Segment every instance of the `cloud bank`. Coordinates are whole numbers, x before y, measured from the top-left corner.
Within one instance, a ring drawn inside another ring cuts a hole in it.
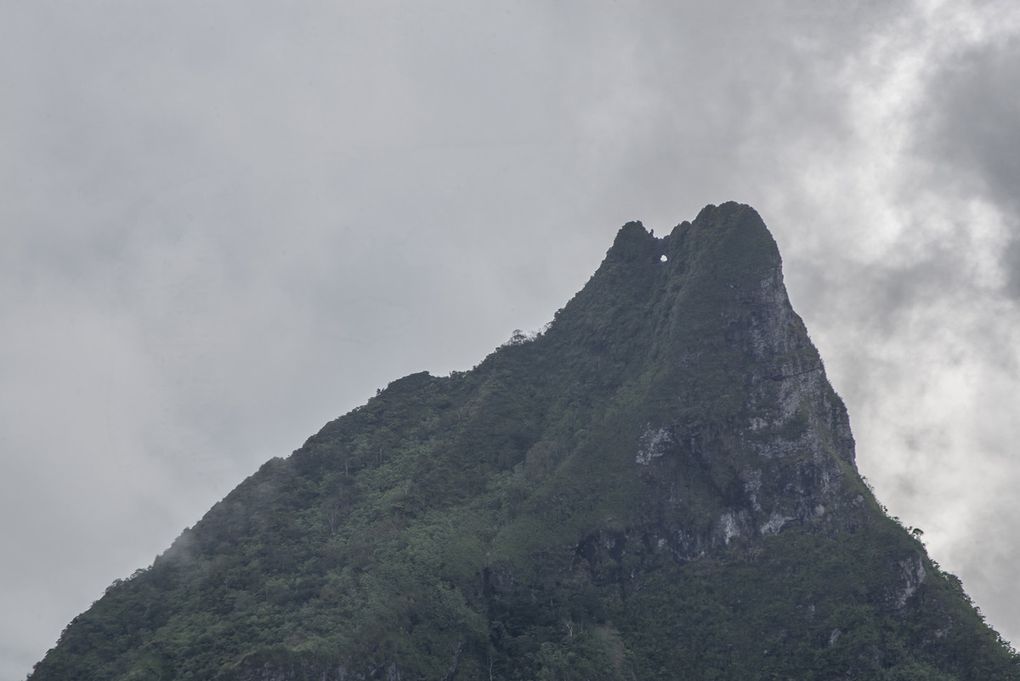
[[[469,367],[518,328],[538,328],[585,282],[621,224],[632,218],[663,232],[711,202],[735,199],[758,207],[782,247],[789,290],[851,411],[861,469],[893,513],[924,530],[933,556],[957,575],[998,630],[1020,640],[1020,600],[1010,580],[1019,555],[1020,418],[1013,403],[1020,390],[1020,244],[1018,240],[1020,12],[1009,2],[680,2],[488,5],[451,1],[438,7],[406,2],[179,2],[162,6],[110,0],[89,4],[40,0],[0,8],[0,79],[9,98],[0,114],[0,512],[6,558],[0,567],[0,677],[19,679],[108,583],[141,567],[264,459],[289,452],[325,421],[361,403],[387,381],[422,368],[438,373]]]

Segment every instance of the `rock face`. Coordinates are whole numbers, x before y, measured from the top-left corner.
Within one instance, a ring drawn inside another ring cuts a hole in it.
[[[114,586],[67,629],[30,678],[34,681],[82,679],[200,679],[286,681],[537,679],[1020,679],[1017,657],[982,621],[955,578],[939,570],[916,539],[884,514],[855,469],[854,445],[845,408],[828,383],[821,360],[785,293],[778,249],[757,214],[745,205],[710,206],[659,240],[637,223],[625,224],[595,275],[537,339],[507,343],[470,371],[439,378],[420,373],[395,381],[367,404],[328,424],[287,459],[272,459],[225,498],[147,569]]]

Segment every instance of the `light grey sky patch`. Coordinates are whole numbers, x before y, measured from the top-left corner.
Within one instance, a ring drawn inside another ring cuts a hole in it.
[[[1016,396],[1020,391],[1016,163],[1019,10],[1006,2],[618,3],[485,5],[471,2],[302,2],[285,7],[263,2],[81,3],[42,0],[0,7],[0,326],[0,513],[5,560],[0,563],[0,678],[20,679],[70,620],[115,580],[146,564],[228,490],[272,456],[286,455],[326,421],[354,407],[392,379],[425,368],[439,374],[473,365],[517,328],[538,329],[586,281],[622,223],[636,218],[662,234],[710,202],[738,199],[758,208],[781,244],[792,300],[805,320],[852,415],[860,466],[892,513],[924,529],[934,557],[960,577],[993,624],[1014,641],[1020,636],[1020,597],[1012,587],[1012,567],[1020,560]]]

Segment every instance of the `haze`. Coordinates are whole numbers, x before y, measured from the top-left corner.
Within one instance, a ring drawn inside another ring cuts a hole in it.
[[[923,529],[932,557],[958,576],[995,628],[1020,641],[1020,594],[1012,582],[1020,556],[1020,413],[1020,240],[1020,8],[1013,2],[443,2],[173,2],[35,0],[0,4],[0,533],[0,679],[22,679],[67,624],[113,581],[143,566],[265,459],[289,453],[328,420],[362,403],[388,381],[424,368],[438,374],[471,367],[516,329],[537,329],[587,281],[622,223],[635,218],[662,234],[707,204],[735,199],[757,207],[780,244],[790,293],[851,413],[860,467],[892,514]]]

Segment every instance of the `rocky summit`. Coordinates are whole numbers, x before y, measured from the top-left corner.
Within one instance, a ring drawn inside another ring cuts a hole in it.
[[[757,213],[745,205],[709,206],[659,239],[635,222],[623,226],[596,273],[537,337],[516,336],[471,370],[440,378],[422,372],[396,380],[361,407],[329,423],[289,457],[270,460],[207,513],[148,568],[112,585],[89,610],[73,620],[30,676],[31,681],[182,679],[225,681],[781,680],[1020,680],[1018,656],[982,619],[957,580],[928,557],[919,539],[888,517],[858,473],[846,409],[826,378],[822,361],[787,298],[777,246]]]

